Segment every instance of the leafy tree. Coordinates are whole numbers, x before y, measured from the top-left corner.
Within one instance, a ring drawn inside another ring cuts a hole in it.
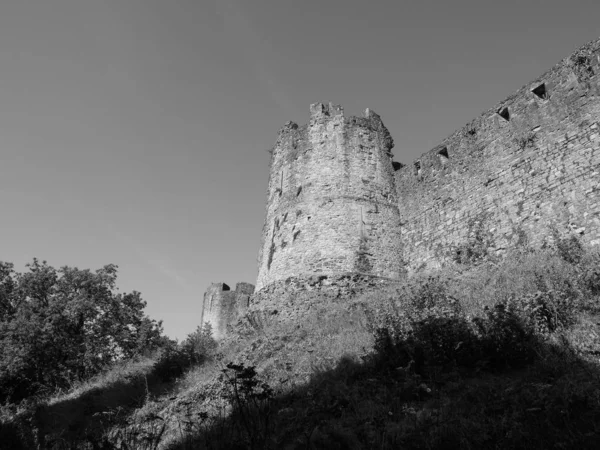
[[[201,363],[215,351],[217,347],[217,343],[212,336],[212,327],[210,323],[206,322],[203,327],[198,326],[196,330],[188,335],[181,345],[189,360],[192,365]]]
[[[139,292],[124,294],[116,293],[117,265],[109,264],[94,272],[65,266],[57,270],[46,263],[35,259],[27,265],[28,271],[16,274],[11,263],[0,263],[0,389],[4,398],[11,395],[17,399],[30,394],[67,386],[75,380],[89,377],[116,360],[131,357],[147,349],[155,347],[162,342],[162,324],[148,318],[144,313],[145,304]]]

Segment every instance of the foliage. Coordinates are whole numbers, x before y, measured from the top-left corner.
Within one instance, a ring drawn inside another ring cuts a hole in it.
[[[585,251],[583,246],[577,236],[572,234],[565,237],[560,235],[554,227],[551,231],[558,254],[562,259],[571,264],[578,264],[584,256]]]
[[[189,367],[201,364],[212,355],[218,346],[212,335],[212,327],[208,322],[202,327],[198,326],[194,332],[189,334],[181,344],[171,341],[162,348],[154,366],[154,373],[164,381],[169,381],[182,375]]]
[[[600,295],[600,252],[596,251],[594,252],[588,251],[582,257],[578,266],[579,270],[579,282],[591,297]]]
[[[449,266],[428,275],[418,274],[392,287],[375,289],[355,299],[341,298],[339,303],[318,293],[300,294],[292,298],[303,305],[308,298],[315,304],[293,322],[265,321],[260,329],[244,331],[243,335],[219,348],[228,360],[245,361],[220,370],[218,361],[198,367],[193,383],[181,381],[161,399],[147,400],[145,407],[106,431],[103,438],[77,448],[170,448],[174,449],[309,448],[596,448],[600,427],[600,387],[597,360],[600,349],[598,317],[589,306],[598,300],[594,290],[600,256],[587,250],[577,263],[567,262],[556,248],[534,251],[523,248],[509,254],[501,261],[479,261],[472,265]],[[162,353],[164,361],[179,361],[179,375],[195,357],[197,362],[213,353],[207,330],[199,328],[182,343],[171,342]]]
[[[224,388],[223,395],[229,402],[233,410],[232,416],[237,419],[234,423],[238,425],[239,430],[245,435],[248,449],[262,449],[266,447],[271,429],[270,423],[271,415],[271,403],[274,393],[272,388],[266,383],[260,380],[254,366],[245,366],[241,364],[228,363],[222,374],[221,380]]]
[[[369,326],[375,336],[375,349],[383,363],[389,366],[399,367],[411,365],[412,370],[423,375],[428,371],[460,367],[472,369],[494,369],[510,367],[520,367],[531,361],[535,348],[535,335],[545,335],[568,327],[574,323],[578,304],[567,292],[547,289],[530,294],[498,299],[493,306],[486,306],[479,315],[473,316],[466,314],[459,301],[450,294],[449,282],[430,276],[407,283],[398,291],[399,301],[387,301],[369,312]]]
[[[530,132],[525,134],[521,134],[514,138],[514,141],[517,146],[520,150],[523,150],[528,147],[534,147],[534,146],[536,139],[536,135],[534,132]]]
[[[472,221],[468,226],[468,235],[466,241],[459,244],[450,249],[450,253],[451,259],[458,264],[471,264],[478,263],[490,258],[489,248],[493,246],[493,237],[491,233],[485,229],[486,217],[480,217],[479,220]]]
[[[57,388],[68,388],[74,381],[90,377],[115,361],[130,357],[157,346],[162,342],[162,323],[149,319],[143,312],[146,305],[139,292],[116,294],[117,265],[107,265],[95,272],[65,266],[57,270],[46,263],[34,259],[32,263],[27,265],[28,271],[21,273],[15,272],[11,264],[0,263],[0,386],[5,398],[16,400],[32,394],[47,393]]]
[[[202,363],[205,359],[213,354],[217,347],[217,343],[213,337],[211,324],[207,321],[203,327],[198,326],[196,330],[188,335],[181,345],[182,349],[188,356],[191,365],[197,365]]]

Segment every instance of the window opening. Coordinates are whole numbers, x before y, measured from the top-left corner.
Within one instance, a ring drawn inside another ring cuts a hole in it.
[[[510,115],[508,107],[504,107],[504,108],[498,111],[498,115],[500,115],[504,120],[509,121],[510,119]]]
[[[397,171],[401,169],[401,168],[405,166],[403,164],[399,162],[393,161],[392,164],[394,171]]]
[[[537,97],[544,100],[548,99],[548,95],[545,83],[543,83],[531,91],[537,96]]]
[[[414,164],[414,167],[415,175],[419,176],[420,174],[421,176],[421,165],[420,161],[416,161]]]
[[[438,154],[442,160],[443,161],[448,160],[449,158],[447,147],[443,147],[442,149],[438,151]]]
[[[284,172],[284,170],[282,170],[281,175],[281,180],[280,185],[279,196],[281,196],[283,191]]]

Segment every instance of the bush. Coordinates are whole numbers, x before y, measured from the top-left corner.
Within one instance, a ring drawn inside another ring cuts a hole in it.
[[[526,295],[519,300],[517,304],[518,312],[528,326],[535,332],[542,334],[552,333],[560,329],[566,328],[573,324],[576,318],[577,301],[571,298],[563,292],[558,292],[551,290],[543,291],[539,291],[533,294]]]
[[[557,231],[553,229],[553,235],[556,248],[560,257],[567,262],[571,264],[578,264],[583,257],[585,252],[583,246],[577,236],[573,235],[566,237],[560,237]]]
[[[375,349],[379,362],[388,368],[411,367],[421,375],[457,368],[500,370],[510,367],[520,367],[532,360],[535,353],[536,335],[546,335],[568,327],[574,323],[578,304],[570,292],[555,291],[550,289],[499,300],[492,307],[485,307],[481,314],[473,316],[465,314],[459,301],[449,294],[450,286],[439,277],[431,277],[411,280],[396,291],[400,299],[384,299],[374,303],[372,310],[367,305],[368,326],[375,338]]]
[[[213,355],[217,347],[217,343],[214,339],[212,333],[212,326],[207,321],[202,328],[200,325],[194,332],[188,335],[181,345],[183,351],[188,357],[190,364],[195,365],[201,364],[209,357]]]
[[[237,434],[244,437],[244,448],[255,449],[266,449],[272,431],[271,420],[271,404],[275,393],[268,383],[261,381],[254,366],[245,366],[241,364],[228,363],[220,378],[223,388],[222,397],[228,401],[232,408],[233,425]]]
[[[200,365],[213,355],[217,347],[217,343],[212,336],[212,328],[209,323],[205,323],[204,327],[198,326],[195,332],[189,334],[181,344],[172,341],[162,349],[154,367],[155,374],[160,377],[163,381],[167,382],[181,376],[190,367],[196,365]]]
[[[583,256],[579,264],[579,280],[582,288],[586,290],[588,295],[592,296],[596,296],[600,295],[600,252],[596,251],[590,251]]]
[[[474,318],[471,322],[475,325],[477,332],[477,340],[478,354],[482,356],[478,363],[480,368],[497,370],[513,367],[520,367],[532,360],[534,353],[534,346],[533,331],[518,315],[515,310],[505,303],[499,303],[493,308],[487,308],[485,318]]]

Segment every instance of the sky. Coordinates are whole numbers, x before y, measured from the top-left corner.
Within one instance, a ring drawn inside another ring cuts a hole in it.
[[[55,267],[67,266],[95,270],[110,263],[119,265],[119,291],[141,291],[151,318],[162,320],[167,336],[182,339],[200,324],[203,293],[211,282],[255,282],[268,179],[269,154],[281,126],[288,120],[307,123],[310,103],[331,101],[343,105],[347,115],[359,115],[368,107],[379,113],[395,140],[395,159],[408,164],[454,131],[541,74],[582,45],[600,36],[600,2],[596,0],[193,0],[0,0],[0,261],[13,262],[20,272],[35,256]]]

